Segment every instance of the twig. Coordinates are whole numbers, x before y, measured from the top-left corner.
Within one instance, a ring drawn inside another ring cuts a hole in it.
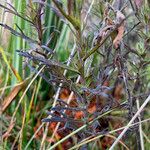
[[[10,31],[11,33],[24,39],[27,41],[31,42],[32,43],[36,43],[38,42],[32,39],[27,36],[26,36],[23,34],[16,31],[7,25],[5,24],[0,23],[0,27],[1,26]]]
[[[14,9],[12,10],[5,6],[1,4],[0,3],[0,7],[1,7],[7,10],[8,12],[13,14],[17,16],[30,23],[33,25],[33,22],[22,16],[21,16],[11,4],[8,5],[12,6],[10,7]],[[13,12],[13,10],[14,10],[14,11]]]
[[[148,142],[150,145],[150,140],[148,136],[142,131],[142,133],[145,138]]]
[[[133,103],[131,95],[128,84],[127,79],[126,75],[127,77],[127,70],[123,68],[122,75],[123,75],[123,79],[124,81],[127,94],[128,98],[127,96],[129,107],[130,105],[129,110],[129,117],[131,115],[132,118],[132,115]]]
[[[123,37],[127,36],[134,28],[138,26],[141,22],[140,21],[134,25],[127,33],[125,33]]]
[[[53,107],[55,107],[57,102],[58,97],[59,99],[59,93],[60,95],[61,88],[63,84],[61,82],[59,85],[59,88],[58,88],[54,98]],[[74,44],[73,49],[72,48],[71,53],[68,59],[67,66],[70,66],[71,61],[73,56],[74,56],[76,45],[77,44]],[[45,129],[41,144],[42,145],[43,145],[44,142],[46,138],[48,130],[49,123],[47,123]],[[56,126],[56,127],[53,133],[52,138],[54,137],[55,133],[56,133],[58,128],[60,124],[59,122]],[[65,69],[63,75],[66,76],[68,70]],[[50,115],[47,117],[49,118],[52,116]],[[48,144],[51,145],[51,144],[52,143]],[[53,112],[52,110],[51,113]],[[41,145],[41,149],[42,147]]]
[[[135,11],[135,9],[133,5],[132,0],[128,0],[131,6],[133,11]]]
[[[148,97],[139,109],[136,113],[132,118],[130,121],[121,133],[118,137],[110,148],[109,150],[113,150],[116,145],[126,132],[129,128],[133,122],[143,110],[145,106],[149,103],[150,99],[150,94]]]
[[[75,22],[74,18],[72,18],[69,14],[68,16],[65,12],[59,5],[56,1],[57,0],[52,0],[53,2],[61,13],[74,27],[77,31],[78,30],[80,29],[80,25],[76,20]]]
[[[91,121],[87,124],[85,124],[73,132],[68,135],[62,139],[60,140],[52,146],[48,149],[51,150],[53,149],[58,145],[63,142],[67,139],[74,135],[85,128],[89,125],[90,125],[98,119],[113,111],[114,109],[110,110],[109,111],[104,113],[93,120]]]
[[[144,150],[144,143],[143,136],[142,132],[143,132],[142,128],[141,119],[141,115],[139,115],[138,119],[140,123],[139,124],[139,130],[140,138],[140,142],[141,150]],[[136,101],[137,106],[137,110],[139,110],[140,107],[139,100],[138,98]]]
[[[84,22],[86,22],[88,16],[91,10],[95,0],[92,0],[92,1],[88,10],[84,19]]]
[[[104,134],[101,134],[95,137],[90,139],[89,137],[85,139],[78,144],[73,147],[70,149],[68,150],[71,150],[76,149],[85,144],[89,143],[98,139],[108,134],[113,134],[114,133],[122,130],[125,129],[126,126],[119,128],[108,132]],[[131,127],[139,124],[140,123],[144,123],[150,121],[150,118],[146,119],[141,121],[142,122],[137,122],[133,124],[132,124],[128,127]]]

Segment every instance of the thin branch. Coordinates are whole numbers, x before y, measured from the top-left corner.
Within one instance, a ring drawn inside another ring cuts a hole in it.
[[[142,124],[140,123],[139,124],[139,130],[140,138],[140,142],[141,150],[144,150],[144,141],[142,132],[143,132],[142,128]],[[140,107],[139,100],[139,99],[136,100],[137,107],[138,111]],[[141,116],[140,114],[138,118],[139,122],[142,122],[141,121]]]
[[[74,27],[77,31],[78,30],[80,29],[80,25],[75,19],[74,21],[74,17],[73,19],[69,14],[68,16],[65,12],[59,5],[56,1],[57,0],[52,0],[53,2],[61,13]]]
[[[16,10],[11,4],[9,4],[14,10],[14,11],[5,6],[1,4],[0,3],[0,7],[1,7],[7,10],[7,12],[8,12],[17,16],[30,23],[33,25],[34,23],[28,19],[20,15]]]
[[[109,150],[113,150],[115,146],[116,146],[119,141],[123,136],[129,128],[133,122],[143,110],[148,103],[149,103],[150,99],[150,94],[148,97],[139,109],[136,113],[132,118],[130,121],[121,133],[118,137],[110,148]]]
[[[108,134],[113,134],[114,133],[122,130],[125,129],[126,126],[119,128],[108,132],[104,134],[101,134],[95,137],[90,139],[90,137],[87,138],[80,142],[80,143],[69,149],[70,150],[76,149],[80,147],[85,144],[89,143],[98,139]],[[139,124],[140,123],[145,123],[149,121],[150,121],[150,118],[146,119],[141,121],[142,122],[137,122],[133,124],[132,123],[129,127],[135,126]]]
[[[27,36],[26,36],[23,34],[16,31],[7,25],[5,24],[0,23],[0,27],[1,26],[8,30],[13,34],[22,38],[27,41],[31,42],[32,43],[36,43],[38,42],[32,39]]]

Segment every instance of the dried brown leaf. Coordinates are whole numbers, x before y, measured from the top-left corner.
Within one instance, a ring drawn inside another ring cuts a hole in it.
[[[27,80],[24,81],[20,83],[20,84],[15,86],[9,94],[4,100],[2,104],[2,114],[12,102],[18,94],[25,86]]]
[[[116,16],[116,24],[120,24],[121,22],[121,24],[117,29],[117,35],[113,41],[114,48],[117,49],[118,48],[123,36],[125,29],[125,25],[124,21],[125,17],[121,11],[117,11]]]

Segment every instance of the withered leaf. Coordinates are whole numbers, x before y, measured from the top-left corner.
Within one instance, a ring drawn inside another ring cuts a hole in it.
[[[4,100],[2,104],[2,114],[12,102],[18,94],[25,86],[27,82],[27,80],[24,81],[14,87],[9,94]]]
[[[121,11],[117,11],[116,16],[116,25],[119,24],[121,25],[117,28],[117,35],[113,41],[114,48],[117,49],[118,48],[123,36],[125,29],[125,25],[124,21],[125,17],[123,13]]]

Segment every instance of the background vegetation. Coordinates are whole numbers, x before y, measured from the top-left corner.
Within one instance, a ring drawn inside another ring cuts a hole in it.
[[[106,1],[100,0],[63,0],[59,1],[55,0],[8,0],[4,1],[0,1],[0,65],[0,80],[1,120],[0,124],[1,128],[1,149],[9,150],[22,149],[30,150],[31,149],[98,149],[137,149],[148,150],[150,146],[149,122],[150,80],[150,4],[148,0],[110,0]]]

